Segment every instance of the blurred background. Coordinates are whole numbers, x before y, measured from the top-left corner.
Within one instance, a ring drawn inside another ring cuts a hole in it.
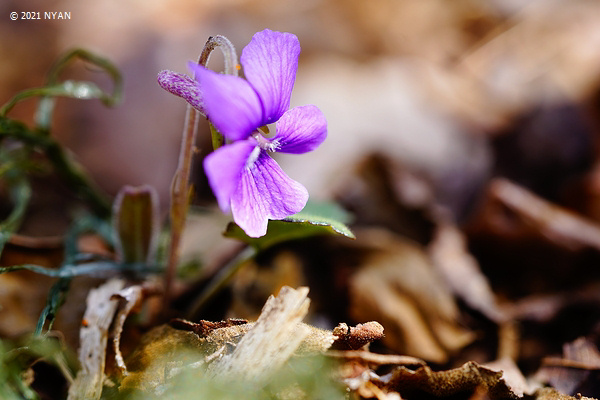
[[[125,79],[125,103],[114,109],[106,109],[98,102],[60,101],[53,132],[66,144],[106,190],[113,194],[124,184],[150,184],[158,188],[164,205],[176,161],[185,108],[184,102],[160,89],[155,78],[162,68],[187,73],[186,61],[196,59],[208,35],[223,34],[235,44],[239,54],[255,32],[267,28],[295,33],[303,46],[293,99],[293,105],[314,104],[322,109],[329,122],[329,139],[313,154],[278,158],[290,176],[306,185],[314,198],[330,198],[357,163],[373,153],[385,157],[392,169],[408,168],[431,179],[436,196],[460,216],[467,212],[485,180],[499,170],[545,191],[544,184],[579,172],[595,159],[600,71],[600,4],[596,1],[577,0],[566,2],[543,0],[525,2],[506,0],[413,0],[311,0],[300,2],[272,0],[202,0],[146,1],[4,0],[0,6],[0,99],[6,100],[17,91],[42,84],[51,62],[68,48],[83,47],[107,56],[122,69]],[[10,11],[70,11],[71,20],[10,21]],[[65,74],[107,83],[104,75],[76,67]],[[30,120],[36,103],[31,101],[14,110],[12,116]],[[536,164],[528,177],[517,176],[526,163]],[[200,149],[208,148],[206,127],[202,125]],[[520,130],[519,138],[499,139]],[[213,68],[218,69],[220,54],[215,54]],[[198,191],[207,190],[200,180]]]
[[[597,267],[600,257],[600,170],[598,140],[600,129],[600,2],[593,0],[451,0],[218,0],[3,0],[0,4],[0,102],[4,102],[21,89],[43,85],[45,75],[56,56],[73,47],[82,47],[109,57],[125,74],[125,100],[119,107],[106,109],[98,101],[59,100],[52,131],[112,196],[124,185],[150,184],[158,189],[164,211],[176,165],[186,103],[161,89],[155,79],[163,68],[186,73],[186,62],[196,59],[209,35],[222,34],[234,43],[239,55],[254,33],[266,28],[295,33],[303,46],[291,105],[316,104],[328,118],[328,140],[311,154],[277,156],[284,170],[307,187],[313,199],[336,200],[353,213],[358,240],[352,245],[322,240],[301,244],[282,256],[277,249],[259,261],[285,269],[302,264],[320,278],[273,278],[274,283],[309,284],[318,304],[319,295],[345,311],[329,318],[331,326],[349,316],[358,321],[375,319],[385,325],[389,348],[442,363],[477,337],[502,342],[489,324],[517,320],[523,324],[521,361],[531,359],[530,372],[543,355],[559,352],[563,343],[592,332],[600,333],[600,274]],[[10,21],[11,11],[70,12],[71,20]],[[109,89],[107,77],[81,65],[66,70],[65,76],[92,80]],[[195,204],[210,205],[214,203],[197,161]],[[13,109],[11,116],[31,122],[36,103],[32,100]],[[421,274],[427,264],[446,268],[446,285]],[[189,244],[192,248],[212,243],[202,224]],[[207,125],[201,124],[199,138],[200,159],[210,147]],[[467,349],[459,359],[495,359],[497,345],[479,357]],[[379,305],[368,305],[389,284],[397,297],[379,299]],[[241,275],[237,289],[258,281],[257,275]],[[379,254],[378,260],[360,261],[364,247]],[[537,343],[553,329],[558,332],[549,345]],[[255,301],[258,306],[275,290],[268,286]],[[449,292],[455,293],[460,307],[471,312],[460,316]],[[220,69],[221,55],[216,51],[209,66]],[[222,220],[210,234],[216,235],[223,230]],[[40,232],[57,234],[46,223]],[[410,303],[399,303],[402,291]],[[529,295],[547,296],[541,303]],[[402,314],[402,304],[415,312]],[[356,272],[377,269],[375,275]],[[504,177],[520,186],[497,180]]]

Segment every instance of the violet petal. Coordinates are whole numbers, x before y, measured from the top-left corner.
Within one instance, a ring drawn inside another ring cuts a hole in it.
[[[243,50],[240,60],[243,67],[245,76],[257,93],[262,103],[264,113],[261,125],[265,125],[274,122],[279,119],[288,108],[298,66],[298,57],[300,53],[300,45],[297,37],[290,33],[275,32],[267,29],[255,34],[250,42]]]
[[[242,174],[254,149],[259,149],[255,141],[251,139],[236,142],[222,147],[216,150],[205,157],[203,164],[206,175],[210,186],[217,199],[220,208],[224,213],[230,210],[230,200],[233,194],[240,182]]]
[[[204,114],[205,114],[201,93],[195,80],[184,74],[182,74],[168,70],[160,71],[157,79],[159,84],[162,88],[175,95],[181,97],[194,107]]]
[[[288,177],[274,160],[270,157],[266,151],[261,151],[256,161],[243,171],[239,185],[231,198],[231,205],[234,221],[251,237],[261,237],[267,232],[268,219],[281,219],[301,211],[305,206],[309,196],[304,186]]]
[[[276,151],[286,153],[299,154],[311,151],[318,147],[325,139],[327,135],[327,122],[322,112],[315,105],[307,105],[294,108],[285,112],[276,124],[276,135],[272,141],[276,146]]]
[[[261,125],[262,117],[262,108],[258,97],[254,90],[246,80],[235,76],[219,74],[190,61],[187,66],[195,73],[195,78],[200,87],[207,116],[216,127],[228,140],[239,140],[247,138],[255,129]]]

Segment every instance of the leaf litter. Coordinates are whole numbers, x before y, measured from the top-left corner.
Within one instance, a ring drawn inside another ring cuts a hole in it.
[[[242,393],[257,398],[500,399],[584,399],[598,396],[598,322],[600,318],[598,274],[597,150],[592,146],[597,129],[582,123],[581,112],[597,123],[597,58],[594,16],[597,5],[579,1],[576,6],[539,2],[524,8],[513,2],[461,2],[446,6],[448,13],[429,13],[435,1],[385,3],[389,13],[379,12],[370,3],[330,1],[328,11],[339,15],[336,34],[318,38],[319,45],[342,43],[346,53],[357,47],[370,56],[322,58],[307,45],[306,85],[298,88],[300,103],[324,88],[339,97],[321,99],[335,129],[326,152],[295,168],[354,214],[352,222],[338,215],[296,216],[311,232],[280,220],[269,229],[285,233],[253,244],[231,225],[228,234],[255,249],[228,281],[213,285],[217,270],[243,252],[230,239],[216,240],[225,224],[189,219],[190,237],[181,260],[195,264],[175,278],[169,310],[163,311],[161,292],[149,276],[132,266],[120,269],[117,243],[97,230],[96,245],[70,250],[61,228],[46,239],[3,230],[2,266],[37,265],[45,277],[27,270],[2,275],[2,359],[3,399],[24,392],[31,398],[45,394],[43,378],[58,372],[71,387],[56,398],[81,396],[87,390],[97,397],[240,398]],[[42,337],[61,343],[58,351],[38,350],[22,333],[35,330],[37,313],[51,303],[42,321]],[[31,132],[8,118],[2,120],[3,135],[12,132],[33,143]],[[65,344],[81,349],[79,365],[56,361]],[[85,83],[50,83],[44,94],[67,95]],[[102,198],[84,193],[82,202],[101,215],[109,208]],[[92,298],[112,276],[126,278],[123,288],[111,288],[99,301]],[[16,200],[22,210],[30,201],[13,193],[1,207],[5,217]],[[18,188],[30,167],[22,163],[6,185]],[[453,118],[425,118],[423,104]],[[90,83],[90,94],[108,100],[111,94]],[[52,138],[40,142],[37,151],[57,150]],[[94,366],[84,364],[85,348],[95,349]],[[407,61],[403,56],[418,50],[428,57]],[[98,286],[84,312],[84,300],[90,286]],[[195,268],[201,271],[192,282],[182,278]],[[139,230],[149,239],[153,229],[137,224]],[[164,247],[158,239],[157,257],[164,260]],[[437,31],[444,40],[424,40]],[[131,259],[145,261],[146,249]],[[455,143],[440,154],[440,143]],[[281,297],[291,293],[289,309]],[[33,181],[34,193],[46,193]],[[352,115],[375,115],[358,121]],[[567,96],[552,104],[563,89]],[[304,287],[311,287],[309,306]],[[189,318],[192,310],[205,319]],[[51,287],[58,276],[64,285]],[[89,280],[88,272],[102,273]],[[426,103],[412,98],[425,95]]]

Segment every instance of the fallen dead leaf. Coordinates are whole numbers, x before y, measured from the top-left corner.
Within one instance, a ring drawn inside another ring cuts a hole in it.
[[[531,230],[539,232],[548,240],[556,245],[572,250],[578,250],[586,247],[600,250],[600,225],[593,222],[564,208],[551,203],[545,200],[526,189],[505,179],[494,179],[490,185],[490,195],[492,199],[510,210],[518,219],[519,225],[505,226],[496,225],[500,229],[505,228],[512,229]]]
[[[577,393],[581,393],[587,395],[595,395],[600,389],[600,353],[597,347],[593,342],[586,338],[579,338],[574,341],[563,346],[563,358],[546,357],[542,362],[542,366],[535,376],[537,380],[549,384],[564,393],[573,395]]]
[[[502,377],[512,392],[521,398],[525,394],[532,394],[539,385],[530,384],[512,359],[503,358],[486,364],[485,363],[484,367],[503,373]]]
[[[517,397],[508,387],[502,377],[502,373],[481,366],[474,362],[468,362],[458,368],[435,372],[428,366],[423,366],[414,371],[408,369],[404,367],[399,367],[387,375],[380,378],[378,385],[389,390],[396,391],[408,398],[419,398],[419,396],[433,395],[439,398],[461,394],[466,395],[475,391],[480,387],[484,388],[492,400],[499,399],[516,399]]]
[[[383,327],[374,321],[352,327],[342,324],[337,327],[341,337],[336,336],[335,332],[317,328],[300,322],[308,310],[307,288],[296,290],[284,286],[278,296],[268,300],[257,322],[249,322],[245,320],[231,319],[219,322],[202,321],[195,323],[178,319],[171,321],[170,325],[162,325],[151,330],[140,340],[140,346],[126,359],[127,373],[121,382],[119,390],[123,393],[134,390],[158,394],[162,392],[172,377],[184,370],[197,371],[198,377],[216,379],[220,382],[247,382],[250,386],[266,380],[294,355],[324,354],[335,342],[339,346],[358,345],[362,346],[383,336]],[[410,364],[415,359],[406,358]]]
[[[402,354],[406,354],[437,362],[445,362],[449,355],[472,341],[474,337],[470,331],[460,325],[458,309],[451,293],[445,284],[435,271],[424,249],[415,243],[381,230],[368,230],[360,233],[361,240],[359,245],[371,244],[372,254],[365,259],[364,264],[351,278],[349,285],[350,313],[357,320],[373,319],[379,321],[386,329],[386,336],[383,340],[386,345]]]
[[[437,226],[433,240],[428,247],[434,265],[443,276],[454,293],[465,301],[470,307],[481,312],[491,320],[497,322],[501,322],[506,319],[502,311],[498,306],[493,292],[485,275],[483,275],[476,260],[468,251],[465,235],[455,226],[447,224]]]

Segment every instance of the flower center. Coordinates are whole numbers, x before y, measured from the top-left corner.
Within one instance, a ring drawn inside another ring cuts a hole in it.
[[[260,132],[261,131],[255,131],[252,135],[252,137],[256,140],[259,147],[260,148],[267,151],[271,152],[275,152],[280,146],[280,144],[278,140],[268,140],[270,139],[264,137]]]

